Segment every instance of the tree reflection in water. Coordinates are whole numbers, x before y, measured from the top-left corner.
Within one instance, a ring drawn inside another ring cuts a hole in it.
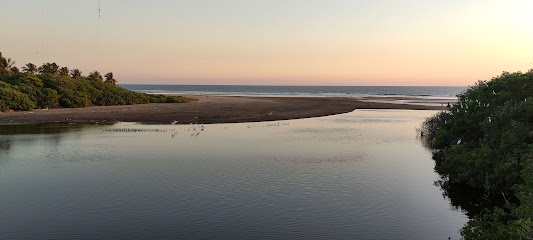
[[[0,135],[8,135],[31,134],[50,134],[77,131],[81,130],[83,128],[92,126],[97,125],[111,125],[115,123],[108,123],[104,124],[100,123],[39,123],[37,124],[20,124],[0,125]]]
[[[469,218],[473,218],[474,216],[478,216],[487,209],[491,210],[495,207],[501,207],[505,205],[505,200],[501,195],[485,193],[484,190],[473,188],[465,184],[452,183],[447,177],[437,172],[441,178],[433,183],[433,184],[441,189],[443,197],[449,199],[451,205],[457,209],[464,211]],[[443,157],[442,152],[431,148],[431,143],[426,136],[420,136],[419,138],[422,144],[427,150],[432,152],[432,157],[436,165],[439,164]],[[517,199],[511,199],[511,202],[517,202]]]
[[[14,146],[18,144],[27,144],[28,141],[36,141],[36,139],[30,138],[19,138],[13,136],[15,135],[24,135],[47,134],[52,136],[49,140],[59,143],[62,137],[61,133],[77,131],[80,131],[81,129],[97,125],[104,125],[101,123],[41,123],[37,124],[14,124],[0,125],[0,168],[6,165],[8,157],[6,157]],[[105,125],[111,125],[114,123],[106,123]]]
[[[0,136],[0,170],[6,163],[8,158],[4,157],[5,156],[10,153],[9,152],[9,151],[11,148],[12,143],[10,139],[1,139],[2,136]]]

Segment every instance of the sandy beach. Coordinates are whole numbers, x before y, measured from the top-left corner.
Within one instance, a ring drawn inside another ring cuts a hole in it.
[[[186,96],[198,99],[198,101],[189,103],[167,103],[112,106],[99,106],[83,108],[61,108],[55,109],[0,113],[0,124],[19,123],[66,122],[138,122],[148,124],[168,124],[177,120],[179,124],[200,123],[206,124],[213,123],[228,123],[269,121],[316,117],[350,112],[356,109],[400,109],[423,110],[444,110],[449,99],[444,99],[376,97],[360,98],[336,97],[263,97],[241,96]]]

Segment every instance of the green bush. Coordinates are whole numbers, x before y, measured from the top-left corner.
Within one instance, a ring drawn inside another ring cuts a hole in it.
[[[160,103],[180,103],[195,100],[181,97],[158,95],[151,95],[135,92],[116,86],[116,81],[111,72],[105,75],[106,79],[105,83],[99,72],[95,71],[86,77],[82,77],[80,71],[76,69],[70,72],[72,77],[67,76],[68,68],[62,68],[54,63],[46,63],[38,68],[32,64],[28,64],[23,68],[26,72],[22,73],[14,69],[3,69],[0,73],[0,87],[2,90],[2,95],[0,95],[0,111],[15,110],[29,110],[35,108],[51,108],[58,107],[73,108],[93,106],[118,105],[131,104]],[[0,60],[6,60],[0,54]],[[33,75],[38,71],[39,75]]]
[[[185,97],[177,96],[170,96],[158,94],[148,95],[147,93],[147,97],[151,103],[181,103],[186,102],[193,101],[196,99],[183,98]]]
[[[511,192],[514,185],[521,182],[520,171],[523,167],[521,163],[528,159],[524,155],[533,144],[533,71],[525,73],[506,73],[487,82],[480,82],[475,86],[470,88],[459,96],[459,102],[452,107],[447,123],[441,125],[433,141],[433,147],[444,151],[446,158],[436,165],[436,170],[440,173],[446,175],[453,182],[464,182],[473,187],[483,189],[492,192]],[[460,139],[461,143],[457,144]]]
[[[11,88],[0,87],[0,111],[17,110],[31,110],[35,108],[35,103],[30,100],[28,96],[22,93]]]
[[[453,106],[450,112],[436,116],[427,120],[422,128],[438,129],[430,141],[436,150],[434,155],[436,171],[451,183],[458,184],[466,184],[474,188],[481,189],[487,194],[507,196],[505,205],[490,209],[486,209],[482,214],[471,219],[463,229],[461,233],[465,239],[518,239],[533,235],[533,128],[533,69],[525,73],[505,73],[489,81],[481,81],[458,96],[460,101]],[[443,122],[438,116],[450,116]]]
[[[76,108],[81,107],[96,106],[155,103],[179,103],[191,101],[191,99],[181,97],[160,95],[152,95],[134,92],[111,84],[98,81],[92,81],[85,78],[72,78],[65,76],[60,76],[53,74],[42,74],[37,76],[26,73],[9,74],[0,75],[0,88],[9,89],[9,96],[16,95],[18,100],[21,94],[30,99],[28,104],[19,104],[11,103],[15,98],[7,98],[7,94],[2,98],[2,111],[13,110],[26,110],[30,107],[45,108],[63,107],[68,108]]]

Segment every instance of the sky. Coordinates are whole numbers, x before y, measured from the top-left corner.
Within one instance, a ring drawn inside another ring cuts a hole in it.
[[[113,72],[120,84],[229,84],[262,85],[420,86],[469,86],[480,80],[487,80],[504,72],[526,71],[533,68],[533,0],[450,0],[446,1],[424,0],[150,0],[0,0],[0,20],[3,24],[0,33],[0,50],[4,56],[13,58],[19,67],[29,62],[39,65],[45,62],[55,62],[61,66],[80,69],[85,74],[97,70],[103,73]]]

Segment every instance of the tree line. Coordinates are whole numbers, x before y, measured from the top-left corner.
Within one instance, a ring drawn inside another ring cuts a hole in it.
[[[0,111],[19,110],[26,110],[62,107],[71,108],[95,106],[137,104],[150,103],[163,103],[186,102],[193,100],[182,97],[146,94],[134,92],[121,87],[117,86],[117,81],[111,71],[103,76],[98,71],[94,71],[84,76],[78,68],[70,69],[67,67],[62,67],[55,63],[45,63],[38,67],[32,63],[27,63],[22,67],[22,71],[17,67],[12,59],[3,57],[0,51]]]
[[[482,190],[480,198],[487,202],[485,206],[491,206],[481,211],[470,219],[460,232],[465,239],[524,239],[533,237],[533,76],[533,69],[525,73],[518,72],[512,73],[505,72],[489,81],[480,81],[458,96],[459,100],[449,111],[440,113],[425,121],[422,132],[428,137],[428,141],[435,150],[433,156],[436,162],[435,169],[450,186],[454,184],[464,184],[473,188]],[[494,202],[502,202],[502,204],[494,206]],[[479,202],[470,204],[483,205]]]

